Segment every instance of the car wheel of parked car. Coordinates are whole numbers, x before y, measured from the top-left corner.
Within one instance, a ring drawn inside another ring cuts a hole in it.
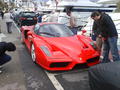
[[[36,62],[36,57],[34,44],[32,44],[31,47],[31,55],[33,62]]]

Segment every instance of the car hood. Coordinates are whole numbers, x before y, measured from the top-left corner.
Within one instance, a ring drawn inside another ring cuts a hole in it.
[[[76,56],[77,54],[77,56],[81,54],[84,48],[86,48],[86,44],[84,43],[82,39],[81,39],[76,36],[72,36],[70,37],[63,37],[49,38],[42,38],[54,49],[52,50],[57,50],[61,51],[66,54],[70,56]]]

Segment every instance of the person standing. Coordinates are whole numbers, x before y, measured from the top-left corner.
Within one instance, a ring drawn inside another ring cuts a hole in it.
[[[60,11],[58,10],[53,11],[50,15],[49,22],[56,22],[54,23],[58,22],[58,17],[60,13]]]
[[[74,16],[72,14],[70,9],[66,9],[64,12],[66,13],[60,13],[58,17],[58,23],[64,24],[65,25],[69,27],[72,32],[76,35],[77,33],[78,28],[77,28],[76,24],[76,20]]]
[[[4,18],[4,13],[5,12],[1,11],[1,16],[3,20]]]
[[[69,27],[74,34],[76,35],[77,33],[76,21],[74,16],[72,14],[70,10],[69,10],[65,13],[70,17],[69,22],[70,27],[69,25]]]
[[[93,20],[98,22],[98,27],[101,33],[100,32],[99,36],[102,37],[103,41],[103,60],[100,62],[105,63],[110,62],[109,55],[109,53],[110,49],[112,54],[113,60],[114,61],[120,61],[119,53],[118,52],[117,43],[118,35],[115,25],[112,20],[110,16],[109,15],[105,13],[101,13],[97,11],[96,11],[92,13],[91,16],[91,17]]]
[[[7,28],[7,32],[10,33],[12,33],[12,30],[11,29],[13,21],[12,21],[10,17],[10,13],[6,13],[5,15],[5,19]]]
[[[99,22],[98,21],[94,21],[93,23],[92,32],[92,40],[95,41],[96,41],[97,49],[100,53],[101,52],[102,44],[102,40],[101,33],[99,29]]]
[[[42,15],[39,14],[38,17],[38,23],[41,23],[42,21]]]

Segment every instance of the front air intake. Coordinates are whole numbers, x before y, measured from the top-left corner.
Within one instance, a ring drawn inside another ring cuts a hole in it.
[[[98,56],[87,60],[87,63],[92,63],[98,61],[99,61],[100,57]]]
[[[60,67],[64,67],[68,66],[69,62],[54,62],[56,63],[51,63],[50,66],[51,68]]]

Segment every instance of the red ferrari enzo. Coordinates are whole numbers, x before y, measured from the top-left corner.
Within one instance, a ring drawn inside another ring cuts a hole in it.
[[[99,63],[99,59],[100,55],[98,51],[96,50],[96,46],[90,38],[84,35],[74,35],[70,29],[66,26],[62,24],[54,23],[39,23],[33,26],[25,26],[21,27],[22,41],[24,42],[31,54],[32,60],[44,68],[48,70],[54,71],[57,70],[70,70],[77,66],[80,66],[84,64],[84,65],[91,66],[96,64]]]

